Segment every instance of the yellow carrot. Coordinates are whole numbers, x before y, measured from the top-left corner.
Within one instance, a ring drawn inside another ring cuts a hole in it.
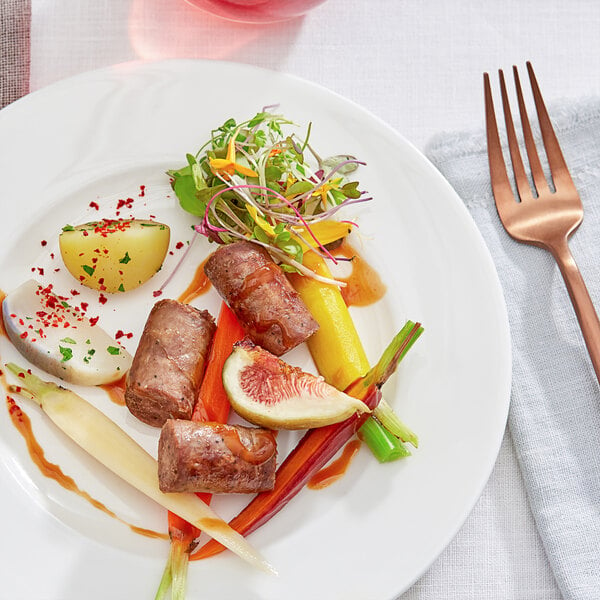
[[[364,348],[347,307],[337,286],[324,284],[313,278],[296,274],[289,274],[290,281],[319,325],[319,330],[307,340],[308,347],[319,372],[327,382],[339,389],[344,389],[357,378],[363,376],[370,367]],[[303,265],[320,275],[331,278],[331,273],[325,261],[315,252],[308,252],[304,254]]]
[[[370,366],[363,346],[349,311],[338,286],[325,284],[313,278],[295,274],[289,274],[290,281],[321,328],[307,340],[307,344],[318,371],[328,383],[342,390],[369,370]],[[418,443],[417,436],[397,418],[387,403],[382,399],[380,406],[374,412],[375,416],[382,416],[393,435],[377,421],[370,418],[361,429],[362,437],[381,462],[411,454],[398,440],[407,441],[416,447]],[[325,261],[316,252],[306,252],[302,262],[307,268],[324,277],[331,278],[331,273]]]

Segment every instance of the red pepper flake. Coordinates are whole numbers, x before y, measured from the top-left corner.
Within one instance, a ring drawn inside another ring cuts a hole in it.
[[[44,274],[44,269],[38,267],[37,270],[40,276],[43,276]]]
[[[42,247],[46,246],[47,245],[47,241],[45,240],[41,240],[41,242],[40,242]]]
[[[80,293],[80,292],[74,289],[70,290],[71,295],[74,296],[79,295]]]
[[[20,334],[20,338],[23,339],[27,338],[28,334],[28,332],[26,331]]]
[[[59,272],[60,270],[60,268],[56,268],[55,267],[54,272]]]
[[[87,230],[83,230],[83,233],[82,233],[84,237],[85,237],[89,236],[89,232]]]
[[[118,330],[114,336],[116,340],[118,340],[123,337],[130,339],[133,337],[133,333],[130,332],[126,333],[122,330]]]
[[[162,295],[162,291],[161,290],[157,290],[153,292],[153,296],[156,297],[157,297],[161,295]]]
[[[54,260],[55,256],[54,252],[53,254],[52,252],[50,255],[50,258]]]
[[[179,250],[180,249],[184,246],[183,242],[179,241],[180,242],[177,242],[175,247]]]
[[[18,375],[18,377],[25,378],[25,374],[23,372],[19,372]]]
[[[82,302],[80,305],[82,311],[85,312],[87,311],[89,304],[86,302]]]
[[[103,294],[101,293],[99,296],[98,300],[101,304],[105,304],[107,301],[107,297]]]
[[[119,210],[125,207],[130,209],[133,207],[134,199],[132,198],[129,198],[125,199],[119,199],[117,203],[117,210]]]
[[[89,318],[90,326],[95,326],[97,323],[99,319],[99,317],[98,316]]]
[[[95,210],[99,210],[99,206],[96,202],[92,201],[91,203],[90,201],[89,207],[95,209]]]
[[[169,251],[169,255],[174,255],[174,252],[173,251]]]
[[[143,197],[145,196],[145,192],[146,186],[144,185],[140,185],[140,190],[139,197]]]

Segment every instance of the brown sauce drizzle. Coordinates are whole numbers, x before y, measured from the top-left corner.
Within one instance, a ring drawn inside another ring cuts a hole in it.
[[[98,386],[105,391],[108,395],[111,401],[120,406],[125,406],[125,397],[126,379],[127,375],[125,373],[119,380],[107,384],[103,384]]]
[[[205,293],[210,289],[211,283],[204,271],[204,267],[208,257],[197,267],[194,277],[184,292],[179,296],[178,301],[187,304],[199,296]]]
[[[6,399],[9,415],[14,426],[23,437],[26,443],[31,459],[43,475],[54,480],[64,488],[82,497],[97,509],[126,525],[134,532],[147,537],[167,539],[169,535],[133,525],[119,517],[103,503],[97,500],[85,491],[79,488],[74,480],[63,472],[59,465],[49,462],[46,458],[43,449],[36,439],[31,426],[31,421],[11,397],[7,395]]]
[[[74,479],[64,473],[59,465],[52,463],[46,459],[44,450],[37,440],[31,426],[31,422],[27,414],[22,411],[13,398],[7,395],[6,400],[7,409],[12,423],[24,439],[31,459],[43,475],[55,481],[65,489],[75,493],[89,502],[92,506],[129,527],[134,533],[152,538],[169,539],[168,534],[140,527],[129,523],[118,516],[104,504],[94,498],[88,493],[78,487]],[[7,336],[3,323],[1,303],[5,297],[5,293],[0,289],[0,335]],[[10,390],[4,373],[0,369],[0,382],[5,390]]]
[[[345,239],[342,244],[332,252],[334,255],[352,259],[352,272],[347,278],[337,278],[346,283],[346,286],[341,288],[342,295],[347,306],[367,306],[374,303],[382,298],[386,291],[386,287],[379,275],[359,254]]]
[[[238,431],[225,425],[215,424],[215,432],[222,437],[225,444],[232,454],[250,464],[256,465],[264,463],[272,457],[276,450],[276,443],[272,432],[267,430],[263,431],[255,431],[254,436],[255,442],[252,448],[247,448],[241,441]]]
[[[314,490],[318,489],[322,489],[330,485],[342,477],[346,472],[353,458],[358,451],[361,444],[360,440],[354,439],[347,443],[344,448],[340,457],[316,473],[308,482],[307,487]]]

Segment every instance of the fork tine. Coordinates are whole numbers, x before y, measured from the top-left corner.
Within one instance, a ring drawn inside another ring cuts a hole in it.
[[[513,120],[503,71],[499,70],[500,85],[509,149],[517,188],[521,201],[531,200],[533,196],[522,159],[516,134]]]
[[[532,176],[538,195],[550,190],[541,164],[533,136],[518,72],[517,67],[513,65],[513,72],[519,108],[521,122],[525,144]]]
[[[515,203],[515,202],[508,175],[499,136],[490,82],[489,74],[484,72],[484,87],[487,141],[488,151],[488,157],[492,187],[496,204],[501,218],[502,218],[502,210],[508,208]]]
[[[572,179],[570,175],[554,130],[551,122],[531,63],[528,61],[526,64],[531,85],[535,104],[545,149],[555,189],[565,186],[574,187]]]

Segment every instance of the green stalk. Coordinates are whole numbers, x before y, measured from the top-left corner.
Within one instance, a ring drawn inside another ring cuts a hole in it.
[[[374,417],[370,417],[359,430],[359,438],[365,442],[376,458],[381,462],[387,462],[411,455],[401,441],[407,441],[417,448],[418,442],[417,436],[407,428],[394,413],[390,406],[385,403],[382,413],[385,426]],[[367,386],[385,375],[380,372],[379,366],[387,361],[382,359],[365,377],[362,385]],[[398,362],[402,360],[408,351],[424,331],[421,326],[401,353]],[[398,335],[403,340],[407,338],[415,324],[412,320],[407,322]],[[374,414],[378,417],[377,408]]]
[[[418,448],[418,436],[404,423],[400,419],[395,413],[390,405],[382,398],[377,408],[373,412],[375,417],[388,432],[399,438],[403,442],[407,442],[414,446],[413,447]]]
[[[372,453],[380,463],[390,462],[404,457],[411,456],[410,452],[398,438],[387,430],[376,418],[369,417],[358,431],[358,438],[367,443]]]
[[[173,538],[171,541],[170,551],[160,583],[157,591],[154,600],[166,600],[169,590],[171,590],[171,600],[185,600],[186,596],[186,590],[187,576],[189,561],[189,544],[179,539]]]
[[[155,596],[154,600],[165,600],[166,598],[172,583],[171,561],[171,557],[169,556],[158,588]]]

